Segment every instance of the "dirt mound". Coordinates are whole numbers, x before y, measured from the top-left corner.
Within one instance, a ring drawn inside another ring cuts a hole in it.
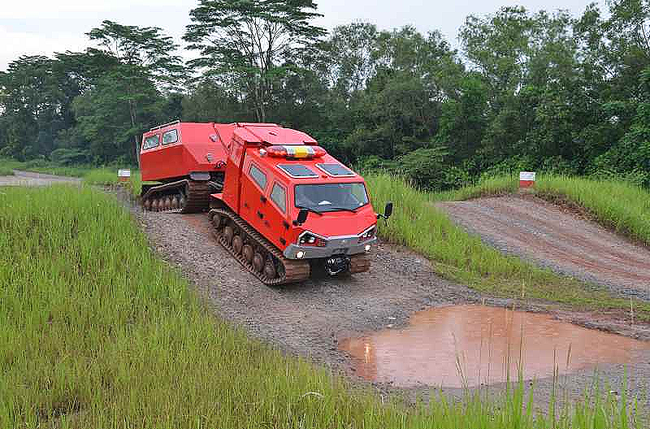
[[[452,219],[473,233],[479,234],[484,241],[502,251],[520,256],[537,264],[583,280],[607,286],[615,293],[650,301],[650,250],[613,233],[594,223],[579,217],[539,198],[531,196],[506,196],[500,197],[483,198],[467,201],[440,203],[436,205],[448,213]]]

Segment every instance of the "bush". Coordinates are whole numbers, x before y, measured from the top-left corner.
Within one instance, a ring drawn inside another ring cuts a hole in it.
[[[88,151],[83,150],[75,148],[70,149],[66,148],[60,148],[53,151],[50,156],[52,161],[57,164],[65,166],[83,164],[89,163],[90,159]]]

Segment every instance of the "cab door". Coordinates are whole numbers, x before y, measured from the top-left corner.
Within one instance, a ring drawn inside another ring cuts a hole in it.
[[[266,223],[268,223],[267,213],[267,199],[265,195],[269,185],[269,179],[268,174],[263,171],[261,167],[252,161],[244,162],[244,168],[241,176],[240,213],[241,217],[255,229],[269,239]]]
[[[288,214],[288,192],[285,186],[274,180],[267,190],[267,203],[269,206],[266,211],[269,222],[265,226],[269,232],[269,239],[279,248],[284,250],[288,244],[289,221]]]

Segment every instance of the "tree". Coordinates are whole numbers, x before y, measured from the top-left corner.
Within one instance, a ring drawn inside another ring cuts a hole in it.
[[[68,76],[56,72],[56,61],[43,56],[22,56],[17,60],[12,62],[6,72],[0,72],[0,111],[2,115],[4,142],[3,155],[14,156],[22,159],[49,154],[54,147],[54,141],[58,131],[70,125],[69,101],[78,94],[78,89],[71,84],[71,80]]]
[[[242,98],[251,102],[258,121],[264,122],[279,79],[287,74],[287,69],[281,65],[285,60],[299,54],[301,50],[310,48],[316,40],[327,33],[324,29],[311,25],[309,21],[321,15],[315,12],[316,6],[312,0],[200,0],[199,6],[190,12],[192,23],[187,28],[184,39],[191,44],[187,48],[199,51],[201,56],[191,61],[189,66],[203,69],[208,76],[218,76],[235,85],[242,94]]]
[[[128,26],[105,20],[100,27],[93,29],[87,34],[91,40],[98,42],[100,47],[99,52],[115,60],[116,65],[107,71],[107,76],[101,79],[99,85],[116,85],[113,91],[98,89],[96,92],[106,95],[95,100],[108,105],[79,110],[77,111],[84,116],[79,117],[80,121],[94,122],[99,118],[111,119],[99,112],[106,107],[124,105],[129,115],[130,127],[128,133],[134,144],[135,159],[139,160],[140,135],[146,127],[141,113],[148,108],[141,103],[149,104],[157,102],[159,96],[156,91],[168,91],[178,87],[181,81],[184,69],[180,57],[172,53],[179,47],[169,36],[165,36],[159,27],[148,27]],[[97,49],[89,49],[90,53],[97,52]],[[85,129],[94,129],[94,127],[85,127]],[[93,117],[96,111],[97,117]]]

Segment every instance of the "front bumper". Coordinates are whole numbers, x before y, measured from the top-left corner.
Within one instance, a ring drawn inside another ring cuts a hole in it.
[[[352,255],[364,253],[366,245],[373,245],[377,240],[376,236],[359,244],[359,236],[350,236],[348,237],[338,237],[328,238],[327,247],[305,246],[301,246],[294,244],[290,244],[283,252],[284,256],[289,259],[298,259],[296,254],[300,251],[304,252],[304,257],[300,259],[308,259],[327,258],[334,255]]]

